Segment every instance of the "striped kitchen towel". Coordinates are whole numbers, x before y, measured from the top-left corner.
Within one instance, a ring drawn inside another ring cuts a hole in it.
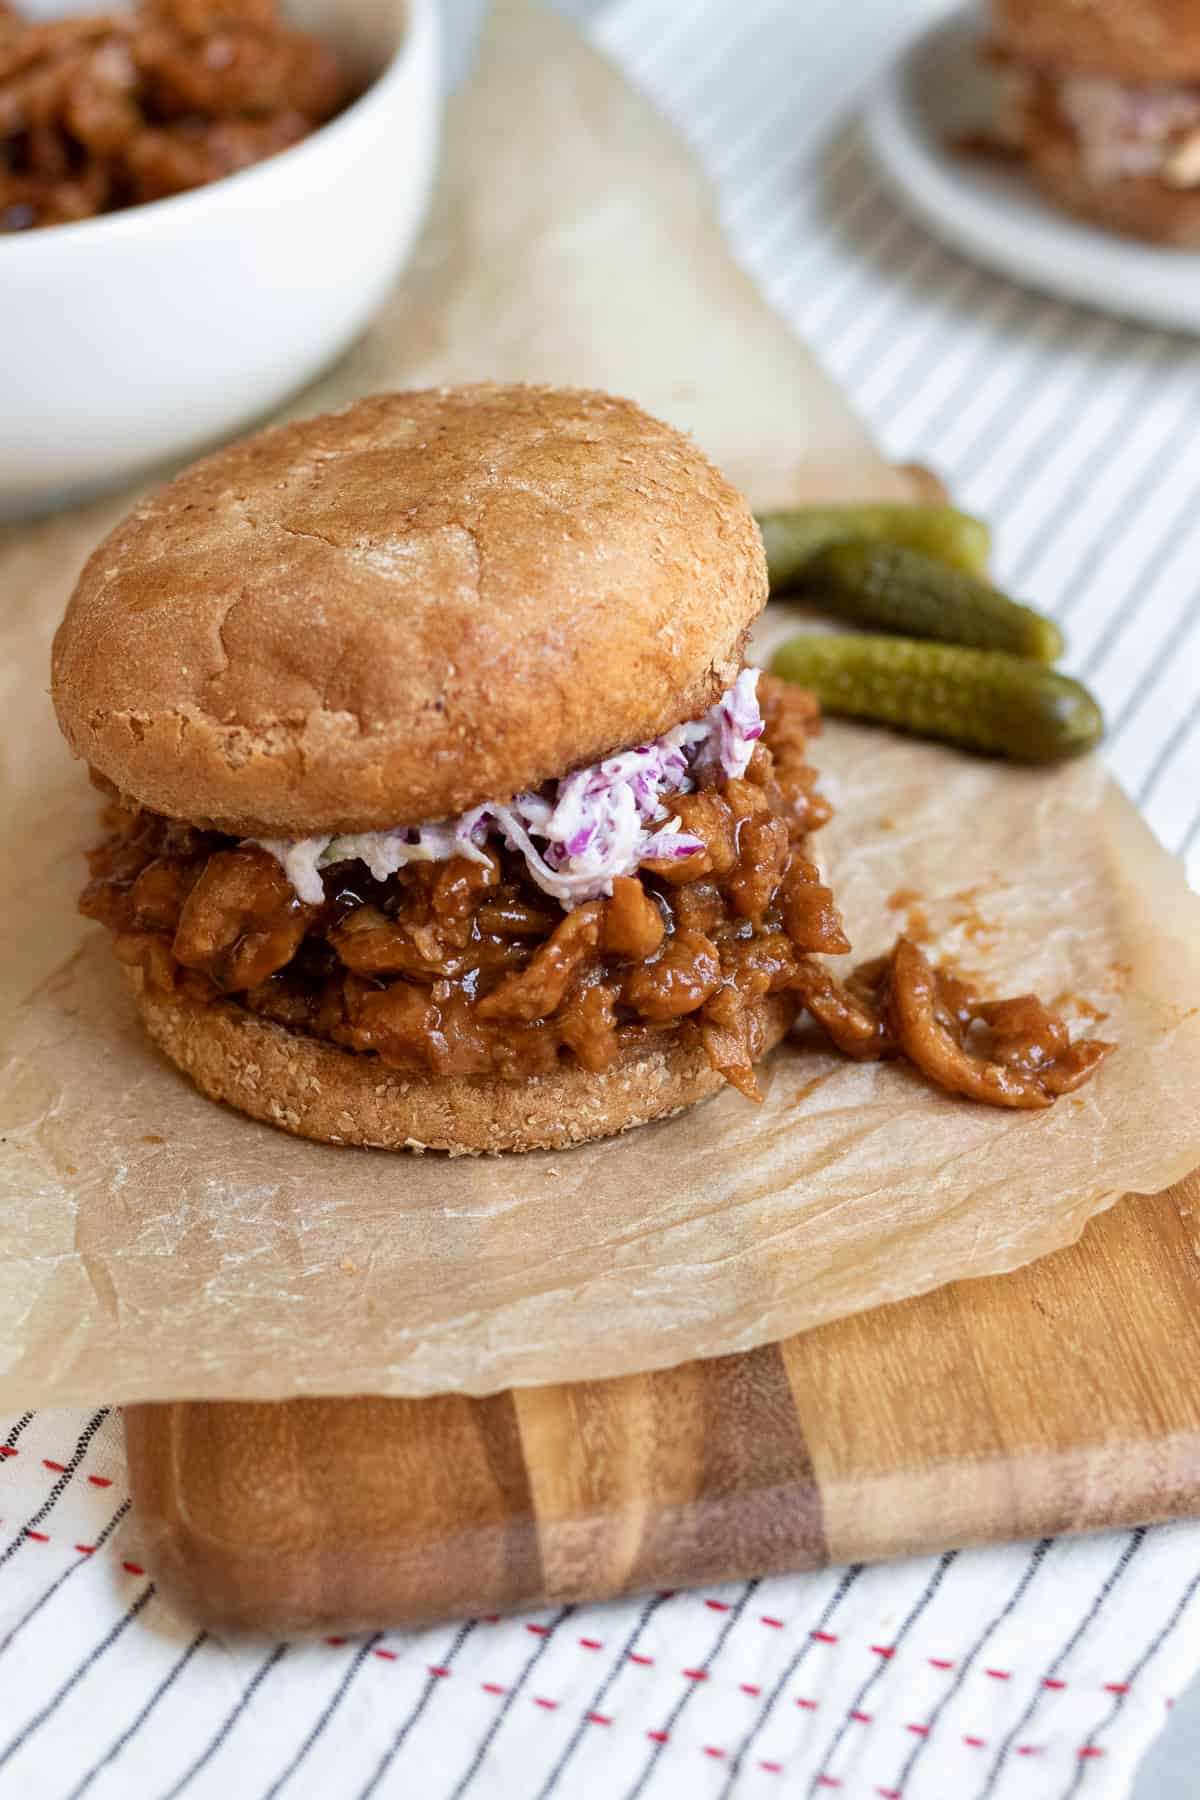
[[[1163,1724],[1172,1696],[1200,1662],[1200,1530],[1187,1526],[946,1555],[889,1567],[848,1569],[446,1627],[308,1644],[223,1643],[198,1631],[160,1600],[143,1564],[125,1490],[118,1419],[99,1411],[85,1419],[50,1411],[0,1425],[0,1800],[175,1800],[264,1800],[280,1794],[350,1800],[376,1795],[418,1800],[578,1800],[684,1796],[689,1800],[837,1794],[848,1800],[1059,1800],[1124,1796],[1140,1752]]]

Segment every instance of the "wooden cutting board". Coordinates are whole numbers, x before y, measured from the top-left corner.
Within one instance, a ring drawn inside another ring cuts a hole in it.
[[[1008,1277],[963,1283],[744,1354],[637,1377],[507,1392],[484,1400],[366,1398],[138,1405],[125,1413],[132,1486],[146,1558],[160,1586],[181,1609],[209,1626],[278,1635],[354,1631],[945,1549],[950,1546],[1157,1521],[1200,1510],[1200,1174],[1156,1198],[1132,1197],[1092,1223],[1079,1244]]]

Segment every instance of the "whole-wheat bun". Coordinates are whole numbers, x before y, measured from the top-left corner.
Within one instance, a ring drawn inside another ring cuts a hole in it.
[[[211,1005],[156,999],[145,991],[141,969],[124,969],[146,1027],[157,1045],[209,1097],[301,1137],[332,1143],[390,1149],[434,1149],[458,1154],[563,1148],[615,1134],[680,1111],[719,1091],[725,1084],[700,1047],[686,1047],[674,1031],[627,1051],[612,1069],[597,1074],[569,1064],[554,1073],[514,1081],[490,1077],[426,1077],[390,1070],[373,1055],[351,1052],[264,1019],[227,1000]],[[783,1038],[797,1014],[795,998],[784,993],[756,1003],[753,1012],[756,1057],[766,1054]]]
[[[1200,10],[1193,0],[991,0],[993,37],[1001,49],[1013,57],[1057,73],[1094,75],[1135,86],[1200,80]]]
[[[747,630],[767,598],[763,546],[747,504],[687,438],[626,401],[588,391],[485,385],[374,396],[333,414],[267,431],[205,459],[141,502],[88,560],[53,645],[53,698],[70,746],[120,789],[155,811],[237,835],[298,835],[414,824],[521,791],[702,712],[737,676]]]

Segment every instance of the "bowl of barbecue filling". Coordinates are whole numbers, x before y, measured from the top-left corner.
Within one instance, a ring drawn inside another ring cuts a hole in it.
[[[339,355],[378,312],[416,240],[432,184],[439,122],[439,36],[436,0],[123,0],[37,20],[0,1],[0,519],[38,512],[124,480],[167,459],[182,459],[265,416]]]
[[[729,1085],[757,1099],[756,1067],[805,1007],[852,1056],[908,1054],[945,1085],[1008,1105],[1041,1105],[1085,1077],[1096,1055],[1008,1018],[989,1021],[1012,1053],[986,1065],[949,1041],[980,1021],[909,945],[841,988],[817,958],[850,949],[808,839],[829,814],[806,756],[817,708],[810,695],[744,665],[746,634],[768,595],[763,545],[748,506],[689,440],[628,402],[591,392],[483,385],[367,398],[339,413],[268,431],[203,461],[142,502],[88,561],[53,646],[53,694],[61,729],[107,795],[107,837],[95,852],[82,910],[105,925],[150,1036],[205,1094],[300,1135],[336,1143],[474,1151],[563,1147],[677,1112]]]

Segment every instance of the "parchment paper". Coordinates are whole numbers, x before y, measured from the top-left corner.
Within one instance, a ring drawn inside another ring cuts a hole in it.
[[[1043,1115],[997,1113],[940,1095],[899,1067],[855,1067],[798,1043],[772,1058],[761,1110],[728,1093],[683,1118],[573,1152],[484,1161],[394,1156],[307,1145],[212,1106],[157,1057],[137,1029],[103,934],[75,916],[84,847],[95,838],[95,797],[59,742],[44,695],[48,639],[85,550],[128,501],[128,495],[0,538],[0,683],[4,703],[0,1067],[0,1404],[369,1392],[413,1394],[610,1375],[743,1348],[962,1276],[1006,1270],[1064,1244],[1122,1191],[1156,1191],[1200,1161],[1200,902],[1093,762],[1050,776],[1017,772],[863,730],[830,729],[819,750],[839,811],[824,847],[858,952],[872,954],[905,925],[1002,992],[1034,987],[1078,1015],[1098,1011],[1122,1047],[1091,1086]],[[448,117],[446,177],[419,265],[369,338],[295,410],[312,410],[372,387],[480,374],[591,381],[627,392],[695,431],[754,498],[903,491],[817,369],[729,261],[705,191],[668,132],[564,26],[513,0],[496,11],[479,76]]]

